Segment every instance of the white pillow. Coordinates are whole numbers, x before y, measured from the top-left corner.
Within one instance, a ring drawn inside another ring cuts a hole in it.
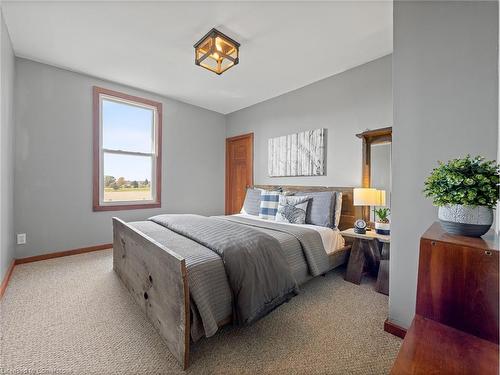
[[[276,222],[284,222],[296,224],[304,224],[306,217],[307,207],[311,197],[305,196],[290,196],[280,195],[279,200],[278,209],[276,215]]]

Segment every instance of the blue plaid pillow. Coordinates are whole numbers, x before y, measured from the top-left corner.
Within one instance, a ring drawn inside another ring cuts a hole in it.
[[[279,202],[279,198],[281,193],[277,191],[269,191],[263,190],[261,193],[261,197],[259,217],[263,219],[271,220],[275,220],[278,208]]]

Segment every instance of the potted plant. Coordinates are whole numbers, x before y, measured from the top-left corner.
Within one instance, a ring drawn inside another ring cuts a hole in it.
[[[438,216],[442,226],[449,233],[475,237],[485,234],[490,228],[493,222],[493,211],[499,198],[499,167],[495,161],[486,161],[482,156],[473,157],[469,155],[464,158],[451,160],[446,163],[439,162],[439,166],[435,168],[425,182],[424,194],[428,197],[432,197],[434,205],[439,207]]]
[[[379,209],[374,209],[375,218],[379,217],[378,218],[378,221],[376,218],[375,225],[375,229],[377,234],[386,235],[390,235],[390,224],[388,216],[389,218],[390,209],[388,208],[377,208]]]

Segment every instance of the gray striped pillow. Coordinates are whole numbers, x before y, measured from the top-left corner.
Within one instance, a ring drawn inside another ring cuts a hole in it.
[[[299,196],[307,196],[312,197],[308,205],[306,217],[306,223],[309,224],[333,228],[336,226],[335,219],[335,208],[337,191],[327,191],[325,192],[299,192],[294,195]]]

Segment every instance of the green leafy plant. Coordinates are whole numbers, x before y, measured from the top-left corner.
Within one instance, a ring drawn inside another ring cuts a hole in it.
[[[494,161],[485,161],[485,158],[479,156],[473,157],[468,155],[464,158],[451,160],[446,163],[438,162],[439,166],[433,170],[429,177],[426,179],[424,193],[426,197],[431,197],[435,206],[443,206],[451,204],[474,206],[486,206],[490,208],[494,208],[499,198],[499,165]]]
[[[379,219],[378,222],[383,223],[389,223],[389,219],[388,217],[390,213],[390,209],[388,208],[376,208],[378,209],[374,209],[374,212],[377,218],[377,215]]]

